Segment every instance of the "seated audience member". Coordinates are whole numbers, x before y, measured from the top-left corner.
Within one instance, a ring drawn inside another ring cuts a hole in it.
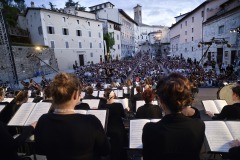
[[[33,123],[29,126],[25,126],[22,133],[17,137],[15,138],[8,132],[8,128],[7,128],[6,124],[5,124],[0,121],[0,143],[1,141],[0,148],[0,159],[3,160],[23,160],[23,158],[19,157],[17,153],[17,151],[18,147],[19,147],[24,144],[24,143],[31,135],[35,127],[36,123]]]
[[[136,113],[136,118],[140,118],[145,119],[143,118],[150,119],[155,119],[153,118],[157,119],[162,117],[162,112],[159,106],[157,105],[153,105],[152,103],[153,99],[154,101],[155,95],[151,89],[147,89],[143,92],[142,96],[145,102],[145,104],[143,106],[139,107]]]
[[[218,114],[214,114],[208,111],[209,112],[205,112],[211,117],[212,117],[213,120],[240,120],[240,86],[236,86],[232,88],[232,99],[235,103],[231,105],[227,105],[223,107],[222,111]]]
[[[192,100],[191,84],[189,80],[185,77],[177,73],[173,73],[168,76],[164,78],[159,81],[157,87],[157,91],[160,103],[165,115],[159,122],[153,123],[151,122],[146,124],[143,129],[142,139],[143,145],[143,160],[156,160],[160,159],[177,160],[200,160],[199,154],[203,143],[204,138],[205,126],[204,122],[198,119],[192,119],[185,116],[181,113],[182,109],[183,108],[188,105],[191,104]]]
[[[198,109],[189,105],[189,106],[184,107],[182,110],[182,114],[190,118],[194,118],[192,119],[196,118],[200,119],[200,113]]]
[[[139,86],[136,87],[137,94],[136,94],[133,96],[131,102],[132,100],[132,111],[135,112],[136,112],[136,101],[141,100],[143,100],[142,96],[141,87]]]
[[[3,88],[1,86],[0,89],[0,102],[3,102],[5,96],[5,92]]]
[[[230,143],[231,148],[229,150],[228,154],[228,158],[231,160],[239,160],[240,158],[240,142],[237,138],[236,140],[234,140],[231,142]]]
[[[98,98],[92,95],[93,93],[93,87],[89,86],[87,87],[86,88],[86,92],[84,97],[82,98],[85,99],[96,99]]]
[[[48,160],[87,160],[100,159],[101,156],[107,156],[110,151],[110,146],[108,140],[101,123],[95,116],[91,115],[84,115],[75,113],[74,110],[75,106],[79,103],[81,97],[80,94],[81,92],[80,83],[76,76],[72,74],[64,73],[58,73],[54,78],[51,84],[51,92],[53,100],[54,108],[55,108],[54,112],[42,115],[39,120],[35,130],[35,145],[37,154],[46,155]]]
[[[121,103],[115,103],[114,100],[116,97],[115,93],[110,89],[106,89],[104,93],[104,97],[107,99],[107,103],[102,106],[101,108],[104,109],[108,109],[108,115],[107,134],[109,138],[110,136],[111,150],[111,160],[122,160],[126,159],[126,153],[123,148],[125,145],[126,147],[127,136],[125,132],[124,124],[123,123],[122,118],[125,118],[125,114],[123,106]]]

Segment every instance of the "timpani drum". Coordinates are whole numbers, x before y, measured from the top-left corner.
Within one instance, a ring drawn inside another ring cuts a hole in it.
[[[229,104],[229,105],[234,103],[234,101],[232,99],[232,87],[236,86],[236,84],[230,84],[226,85],[219,90],[217,94],[218,99],[222,99],[226,100],[227,104]]]

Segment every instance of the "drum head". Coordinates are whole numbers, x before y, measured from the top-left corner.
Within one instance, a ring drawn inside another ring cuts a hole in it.
[[[228,85],[227,85],[221,88],[219,92],[219,98],[222,99],[226,100],[227,104],[229,104],[229,105],[234,103],[234,101],[232,99],[232,87],[236,86],[234,84],[230,84]]]

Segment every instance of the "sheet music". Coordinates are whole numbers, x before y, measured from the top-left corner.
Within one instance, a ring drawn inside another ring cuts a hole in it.
[[[203,105],[205,109],[205,111],[209,111],[213,113],[219,113],[219,111],[217,107],[216,106],[216,105],[213,100],[202,100]]]
[[[87,114],[95,115],[100,121],[103,127],[104,128],[105,128],[107,112],[106,110],[89,110],[88,109]]]
[[[0,105],[0,114],[1,112],[5,107],[7,105]]]
[[[82,99],[85,95],[85,92],[81,92],[81,97]]]
[[[87,103],[88,103],[89,107],[92,109],[98,109],[98,107],[100,99],[83,99],[82,102]]]
[[[48,113],[49,110],[52,104],[53,103],[44,102],[40,102],[36,104],[30,115],[25,123],[25,125],[29,125],[36,121],[38,121],[38,120],[43,114]]]
[[[104,97],[104,91],[99,91],[99,97]]]
[[[134,95],[137,94],[137,91],[135,87],[134,90]]]
[[[144,125],[148,122],[150,122],[150,120],[144,119],[140,119],[136,120],[130,120],[130,136],[129,134],[130,139],[129,144],[129,148],[140,148],[144,147],[142,145],[142,134]]]
[[[23,103],[13,117],[8,124],[8,125],[13,126],[24,126],[25,123],[29,115],[32,111],[36,103]]]
[[[9,102],[9,103],[15,98],[4,98],[3,102]]]
[[[233,138],[227,126],[224,121],[205,121],[206,128],[205,131],[206,138],[207,140],[211,151],[220,152],[228,152],[229,148],[230,148],[229,143],[229,142],[233,140]]]
[[[129,110],[128,101],[128,99],[126,98],[122,99],[114,99],[114,102],[119,103],[121,103],[123,106],[123,108]]]
[[[123,87],[124,94],[127,94],[128,92],[128,88],[127,87]]]
[[[137,101],[136,102],[136,111],[137,111],[139,107],[143,106],[145,103],[145,101],[143,100],[139,100]],[[152,101],[153,106],[154,105],[158,105],[158,102],[156,101]]]
[[[26,102],[32,103],[34,99],[35,98],[28,98],[28,101]]]
[[[225,121],[226,124],[229,129],[229,130],[231,133],[233,137],[233,139],[237,139],[240,140],[240,122],[238,121]]]
[[[215,103],[217,108],[218,108],[219,113],[220,113],[224,106],[228,104],[227,103],[226,100],[214,100],[214,104]]]
[[[117,90],[117,97],[123,97],[123,90]]]
[[[96,90],[94,90],[92,95],[95,97],[98,97],[98,91]]]

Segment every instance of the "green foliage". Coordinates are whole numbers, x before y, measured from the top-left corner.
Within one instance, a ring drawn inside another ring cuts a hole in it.
[[[113,31],[112,33],[105,33],[104,36],[104,40],[106,41],[107,53],[110,53],[110,49],[112,49],[114,44],[115,44],[114,35]]]

